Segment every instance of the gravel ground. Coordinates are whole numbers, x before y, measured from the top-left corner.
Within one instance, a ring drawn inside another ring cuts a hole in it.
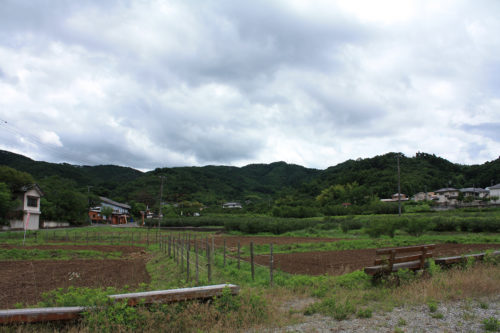
[[[292,326],[275,329],[271,332],[451,332],[485,332],[483,321],[488,318],[495,318],[500,321],[500,295],[488,299],[468,300],[443,303],[439,303],[436,312],[430,312],[428,305],[412,306],[395,308],[392,312],[384,313],[374,313],[371,318],[363,319],[354,319],[338,321],[332,318],[319,315],[305,317],[305,322]]]

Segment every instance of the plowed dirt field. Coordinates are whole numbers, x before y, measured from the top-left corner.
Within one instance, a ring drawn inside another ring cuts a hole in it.
[[[282,254],[274,254],[274,266],[283,271],[294,274],[323,275],[321,274],[340,275],[347,273],[373,265],[375,257],[375,249],[361,249],[359,250],[328,251]],[[475,251],[483,251],[489,249],[500,249],[500,244],[450,244],[436,244],[436,248],[434,251],[434,257],[438,257],[460,255]],[[259,264],[269,266],[270,255],[260,255],[255,257],[255,262]]]
[[[42,293],[61,287],[66,288],[70,286],[81,287],[122,287],[126,285],[133,287],[137,286],[141,283],[148,283],[151,279],[146,270],[147,254],[144,253],[142,248],[125,246],[107,246],[103,245],[93,246],[67,245],[44,245],[42,246],[30,246],[25,248],[78,250],[117,251],[122,252],[124,259],[84,260],[43,260],[21,261],[0,261],[0,309],[12,308],[18,302],[30,305],[35,304],[41,300]],[[14,248],[10,245],[1,245],[0,248]]]

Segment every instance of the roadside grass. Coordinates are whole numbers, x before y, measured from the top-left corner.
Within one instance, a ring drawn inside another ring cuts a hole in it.
[[[61,260],[84,259],[118,259],[122,257],[122,252],[117,251],[111,252],[106,252],[91,250],[65,250],[55,249],[51,250],[29,249],[0,249],[0,260],[5,261],[32,260]]]
[[[500,294],[500,265],[479,264],[468,268],[457,267],[450,270],[436,272],[431,276],[418,276],[398,286],[392,285],[382,282],[376,285],[364,283],[361,279],[352,279],[352,287],[342,287],[338,284],[331,284],[326,288],[327,292],[320,297],[317,302],[308,307],[304,312],[305,316],[317,313],[327,315],[339,320],[349,318],[363,309],[375,309],[379,312],[391,311],[395,306],[427,304],[431,313],[437,313],[437,304],[443,302],[477,298]],[[351,275],[347,274],[344,278]],[[438,313],[437,317],[441,317]]]

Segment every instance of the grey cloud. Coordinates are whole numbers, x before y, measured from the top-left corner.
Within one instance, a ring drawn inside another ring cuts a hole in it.
[[[462,127],[461,127],[464,131],[469,132],[480,135],[486,137],[487,137],[497,142],[500,142],[500,123],[498,122],[493,122],[491,123],[484,123],[476,125],[462,125]]]
[[[500,51],[500,41],[495,33],[500,21],[495,15],[499,6],[497,2],[486,2],[484,8],[463,3],[451,4],[446,16],[430,12],[405,22],[384,25],[362,22],[353,15],[341,11],[334,1],[315,12],[296,11],[287,1],[167,1],[163,2],[133,1],[48,1],[4,0],[0,12],[0,62],[4,56],[15,65],[19,56],[23,65],[0,68],[0,95],[5,98],[0,99],[0,116],[7,116],[22,125],[55,131],[64,145],[62,156],[47,150],[47,157],[132,165],[139,167],[157,167],[160,163],[234,163],[273,156],[286,160],[287,152],[277,151],[268,143],[287,138],[300,149],[329,146],[331,133],[338,145],[356,146],[356,142],[366,139],[381,143],[377,149],[386,150],[383,141],[404,142],[407,147],[439,154],[431,143],[423,148],[423,140],[405,141],[404,132],[427,125],[429,131],[421,133],[430,143],[437,132],[433,115],[438,111],[450,120],[460,109],[460,123],[482,121],[479,125],[463,125],[463,130],[491,139],[486,147],[470,146],[470,160],[483,157],[500,143],[498,122],[487,122],[493,115],[500,85],[500,67],[495,57]],[[121,136],[133,130],[138,142],[150,144],[157,157],[132,141],[128,148]],[[431,89],[441,82],[451,82],[450,95]],[[468,35],[467,25],[479,21],[478,35]],[[447,123],[439,124],[447,134],[453,131]],[[212,85],[228,90],[218,95]],[[3,89],[17,80],[23,84]],[[469,138],[459,138],[466,148]],[[56,110],[59,115],[49,115],[47,110]],[[360,150],[351,154],[365,157]],[[166,14],[161,11],[161,4],[167,7]],[[82,133],[72,133],[79,125]],[[317,166],[324,162],[308,161]],[[16,140],[5,140],[11,146]],[[472,153],[479,149],[482,155]]]

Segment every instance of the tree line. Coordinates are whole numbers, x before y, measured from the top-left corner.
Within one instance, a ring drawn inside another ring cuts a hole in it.
[[[12,198],[20,180],[38,183],[46,195],[42,198],[42,219],[85,223],[88,207],[99,201],[98,197],[102,196],[131,205],[134,215],[148,206],[157,213],[159,209],[160,176],[166,176],[162,200],[166,205],[162,207],[165,216],[191,215],[202,208],[203,212],[233,214],[261,214],[279,217],[300,217],[341,215],[363,213],[395,213],[394,205],[380,203],[380,198],[388,197],[397,192],[396,153],[390,153],[365,159],[349,160],[321,171],[283,162],[267,164],[252,164],[241,168],[221,166],[159,168],[146,173],[130,168],[110,165],[90,166],[77,166],[64,163],[60,164],[34,161],[24,156],[0,150],[0,166],[18,171],[17,177],[12,170],[0,174],[0,195]],[[401,192],[410,195],[422,191],[432,191],[442,187],[485,187],[500,181],[500,159],[478,165],[467,166],[453,163],[431,154],[418,153],[411,158],[400,154],[401,172]],[[228,201],[239,201],[244,209],[223,209],[222,204]],[[0,209],[3,213],[16,205],[12,200],[2,200]]]

